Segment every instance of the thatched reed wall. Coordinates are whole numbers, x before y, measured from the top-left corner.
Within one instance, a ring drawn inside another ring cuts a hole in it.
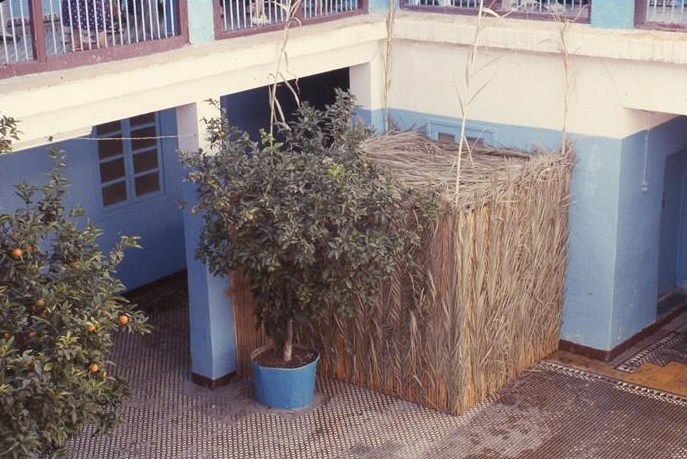
[[[236,363],[237,367],[236,371],[238,376],[249,376],[251,371],[250,356],[252,351],[268,342],[268,340],[262,330],[257,328],[256,323],[256,318],[253,313],[255,305],[249,282],[247,278],[238,272],[234,272],[231,276],[230,283],[231,287],[228,293],[232,303],[236,335]]]
[[[375,304],[365,305],[358,316],[349,320],[333,315],[305,334],[322,353],[320,373],[453,413],[460,413],[484,399],[529,366],[558,348],[566,254],[569,184],[573,160],[571,154],[549,153],[524,154],[519,152],[477,148],[463,158],[457,200],[456,193],[455,145],[431,142],[417,133],[404,133],[377,138],[365,146],[371,160],[382,162],[409,186],[440,186],[444,206],[434,228],[424,236],[424,249],[415,254],[421,269],[413,275],[400,270],[390,284],[384,286],[381,300]],[[249,315],[252,310],[237,304],[237,329],[247,320],[238,317]],[[245,359],[249,350],[243,350],[239,360]]]

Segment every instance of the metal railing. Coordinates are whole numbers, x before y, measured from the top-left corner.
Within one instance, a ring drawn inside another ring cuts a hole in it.
[[[0,3],[0,33],[2,37],[0,40],[0,45],[2,48],[0,55],[0,64],[6,65],[13,63],[30,61],[34,59],[34,41],[30,26],[30,18],[31,16],[29,6],[24,2],[14,2],[10,0]]]
[[[642,4],[640,10],[644,10],[639,22],[659,25],[676,26],[687,25],[687,0],[639,0]]]
[[[70,61],[83,62],[83,56],[75,57],[76,53],[85,52],[91,56],[98,54],[98,61],[123,55],[120,49],[132,45],[138,45],[182,37],[185,33],[185,21],[180,20],[182,0],[7,0],[0,3],[0,76],[10,67],[23,63],[53,67],[49,62],[59,60],[61,64],[54,63],[54,67],[68,66]],[[140,53],[142,49],[138,46],[136,52]]]
[[[356,0],[219,0],[215,10],[219,20],[218,30],[220,33],[255,30],[269,26],[282,24],[292,17],[298,18],[298,20],[315,20],[320,19],[324,20],[358,12],[365,11],[364,2]]]
[[[590,15],[591,0],[484,0],[484,6],[490,8],[503,16],[549,19],[562,18],[585,22],[589,21]],[[423,9],[434,8],[443,12],[476,13],[479,8],[479,0],[406,0],[405,7],[415,7]]]

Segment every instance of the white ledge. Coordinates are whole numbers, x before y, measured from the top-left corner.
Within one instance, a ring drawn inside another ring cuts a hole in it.
[[[484,17],[484,28],[479,35],[479,44],[483,47],[534,53],[561,54],[563,33],[569,54],[578,56],[676,64],[687,64],[687,33],[640,29],[626,30],[592,28],[589,24],[570,23],[542,20],[527,20],[516,18],[502,18]],[[393,35],[396,39],[471,46],[474,42],[477,18],[475,16],[407,11],[401,11],[396,16]]]

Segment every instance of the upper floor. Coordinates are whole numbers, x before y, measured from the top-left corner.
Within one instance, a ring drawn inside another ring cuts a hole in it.
[[[575,90],[586,96],[575,100],[599,100],[598,76],[609,75],[612,90],[624,108],[678,115],[687,113],[687,36],[678,23],[669,31],[643,29],[658,24],[650,21],[636,27],[637,2],[633,0],[582,0],[491,2],[480,29],[475,18],[480,5],[461,0],[446,4],[405,4],[391,16],[384,0],[297,0],[291,9],[271,0],[7,0],[0,2],[0,16],[13,18],[5,23],[13,32],[13,39],[1,38],[5,63],[0,68],[0,111],[21,120],[22,139],[14,146],[19,150],[91,133],[92,126],[205,100],[337,69],[351,68],[351,87],[364,109],[377,114],[384,106],[410,110],[422,98],[425,112],[441,114],[456,107],[445,106],[440,82],[462,74],[463,56],[474,44],[476,30],[480,30],[479,43],[485,54],[499,53],[501,62],[512,66],[497,72],[509,81],[489,87],[507,95],[523,85],[546,100],[563,100],[561,63],[570,58],[577,63]],[[574,131],[622,137],[628,133],[605,125],[604,132],[597,132],[602,124],[580,115]],[[503,122],[548,128],[557,122],[555,117],[513,117]],[[438,106],[430,105],[430,98],[414,96],[429,77]],[[392,91],[385,91],[386,68],[403,77]],[[659,3],[665,15],[677,16],[677,3]],[[643,0],[644,5],[658,12],[659,0]],[[446,81],[446,89],[455,92],[456,81]]]
[[[284,29],[286,24],[293,27],[388,10],[385,0],[303,0],[7,0],[0,3],[0,79],[27,74],[87,65],[157,53],[202,42],[233,39],[242,36]],[[483,0],[483,14],[523,20],[568,21],[586,23],[595,28],[634,28],[665,29],[677,32],[687,31],[687,0]],[[451,14],[474,15],[480,11],[480,2],[476,0],[401,0],[400,7],[413,12],[429,11]]]

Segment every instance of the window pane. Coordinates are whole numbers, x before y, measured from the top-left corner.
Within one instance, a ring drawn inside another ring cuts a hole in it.
[[[159,179],[157,172],[148,174],[142,176],[136,177],[135,181],[136,197],[155,192],[160,190]]]
[[[147,148],[156,147],[157,143],[156,134],[156,129],[154,125],[149,127],[135,130],[132,129],[131,134],[132,139],[131,144],[132,150],[136,151]]]
[[[105,135],[106,134],[110,134],[121,131],[121,125],[120,121],[115,121],[107,123],[96,126],[96,131],[99,136]]]
[[[126,173],[124,159],[120,158],[115,160],[109,161],[101,162],[100,167],[100,172],[101,182],[104,183],[117,179],[124,177]]]
[[[437,140],[441,142],[455,142],[455,138],[454,135],[446,133],[440,132],[439,132],[437,136]]]
[[[155,112],[140,115],[130,118],[130,124],[132,128],[140,125],[147,124],[155,122]]]
[[[480,146],[484,145],[484,142],[482,138],[480,137],[466,137],[466,142],[470,145],[480,145]]]
[[[151,170],[156,170],[158,166],[157,150],[155,150],[137,154],[134,155],[134,173],[138,174],[138,173]]]
[[[102,188],[102,192],[103,202],[104,206],[109,206],[121,202],[126,201],[127,198],[126,183],[122,181],[117,183],[105,186]]]
[[[101,160],[122,154],[123,150],[123,143],[120,137],[117,139],[108,140],[106,139],[102,139],[98,141],[98,153]]]

